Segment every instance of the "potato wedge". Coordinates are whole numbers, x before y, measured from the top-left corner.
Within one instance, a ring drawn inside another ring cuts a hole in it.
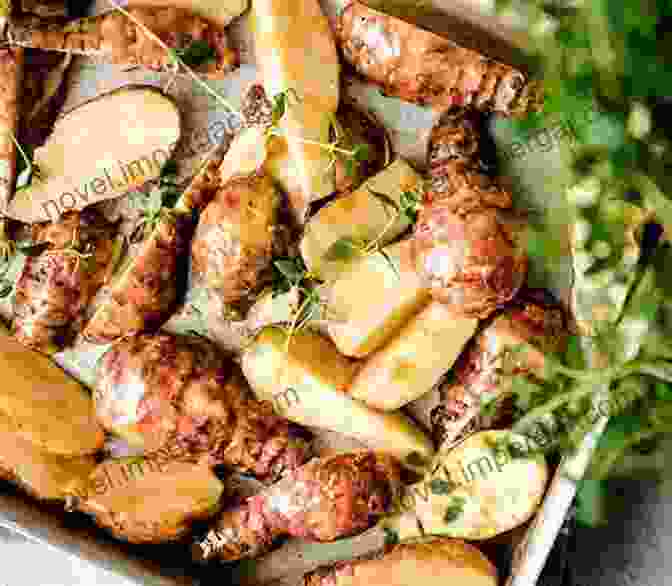
[[[329,144],[331,120],[338,107],[340,66],[332,32],[317,0],[304,0],[300,2],[288,2],[284,0],[258,0],[252,3],[251,22],[255,43],[255,50],[266,92],[270,99],[283,92],[294,91],[296,100],[290,100],[279,126],[281,132],[287,136],[288,148],[293,160],[299,190],[289,192],[292,207],[297,219],[302,223],[310,201],[325,197],[334,191],[334,177],[326,171],[330,164],[330,153],[313,142]]]
[[[400,539],[421,536],[420,527],[425,535],[440,535],[473,540],[487,539],[508,531],[524,523],[534,515],[542,500],[549,477],[549,469],[543,455],[531,453],[525,437],[503,430],[491,430],[473,434],[448,452],[437,454],[430,473],[420,482],[409,487],[401,503],[402,512],[385,520],[386,526],[397,532]],[[496,442],[508,439],[516,448],[516,457],[512,456],[511,451],[495,447]]]
[[[496,568],[479,549],[462,541],[442,538],[437,538],[429,541],[399,544],[382,556],[370,559],[342,562],[331,568],[320,569],[306,576],[303,583],[304,586],[339,586],[347,584],[351,586],[406,586],[417,583],[426,586],[441,586],[452,583],[462,586],[497,586],[498,582]]]
[[[119,197],[135,187],[158,177],[163,164],[169,159],[179,139],[181,131],[180,114],[173,101],[154,88],[144,87],[126,87],[108,93],[84,103],[58,120],[51,135],[43,146],[35,150],[34,163],[41,171],[42,180],[34,179],[30,186],[16,193],[7,210],[7,216],[28,223],[54,221],[66,211],[77,210],[104,200]],[[125,124],[119,124],[120,118],[124,118]]]
[[[401,413],[381,413],[350,397],[347,391],[355,367],[351,361],[341,355],[327,338],[317,333],[305,330],[295,333],[287,346],[287,333],[283,328],[269,327],[263,329],[249,348],[242,353],[241,366],[248,381],[258,399],[272,402],[276,411],[285,417],[300,424],[335,431],[362,441],[372,448],[395,456],[403,462],[413,453],[426,462],[433,452],[432,443],[422,430]]]
[[[341,260],[329,259],[329,251],[335,242],[343,238],[347,238],[358,241],[370,242],[379,238],[379,244],[383,246],[392,241],[409,227],[410,222],[407,217],[398,213],[402,193],[418,188],[422,178],[404,159],[396,159],[390,165],[368,180],[356,190],[339,198],[319,210],[306,225],[300,248],[301,254],[308,269],[325,280],[333,280],[341,274],[347,265]]]
[[[4,413],[0,413],[0,473],[0,477],[12,482],[39,500],[65,500],[67,492],[74,487],[85,486],[89,476],[96,466],[96,459],[92,456],[76,456],[71,458],[46,452],[21,436],[18,429]]]
[[[408,239],[384,248],[387,259],[380,252],[354,260],[348,270],[330,286],[328,296],[328,313],[330,317],[329,334],[340,352],[348,356],[360,358],[366,356],[381,347],[398,333],[399,329],[416,313],[429,302],[430,296],[409,260],[412,244]]]
[[[44,355],[26,348],[13,339],[3,327],[0,333],[0,370],[3,374],[4,382],[0,389],[0,410],[17,429],[20,436],[46,452],[68,456],[75,456],[94,453],[102,447],[104,440],[103,429],[96,423],[93,401],[81,385],[69,376]]]
[[[206,519],[217,513],[220,507],[224,486],[208,466],[185,462],[151,460],[146,458],[123,458],[115,460],[106,460],[96,467],[83,490],[72,490],[78,509],[92,515],[98,525],[109,530],[116,537],[134,543],[154,543],[179,540],[189,532],[193,521]]]
[[[452,313],[448,306],[433,301],[409,322],[404,327],[394,339],[369,358],[357,374],[350,387],[350,394],[372,407],[386,411],[397,409],[427,393],[451,367],[475,332],[479,320]]]

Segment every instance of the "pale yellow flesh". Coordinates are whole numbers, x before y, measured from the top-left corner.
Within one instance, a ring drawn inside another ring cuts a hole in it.
[[[3,383],[0,387],[0,412],[7,416],[16,428],[19,435],[44,450],[56,454],[72,456],[94,453],[102,447],[104,436],[102,429],[96,422],[93,401],[83,387],[52,362],[48,357],[24,347],[10,336],[4,329],[0,331],[0,371],[3,377]]]
[[[387,519],[385,523],[399,533],[400,540],[420,535],[418,520],[425,535],[440,535],[473,540],[487,539],[508,531],[524,523],[532,517],[542,501],[549,477],[549,470],[543,456],[529,453],[524,457],[512,459],[503,452],[496,454],[492,447],[495,441],[510,434],[508,430],[491,430],[477,433],[469,437],[446,454],[437,455],[430,474],[421,482],[409,487],[407,496],[402,504],[402,513]],[[462,513],[453,521],[446,521],[444,517],[447,509],[453,502],[455,497],[461,497],[465,499]],[[457,486],[448,495],[432,492],[430,483],[433,479],[450,480]],[[526,449],[526,438],[514,434],[515,444]]]
[[[235,176],[245,176],[255,172],[263,166],[267,157],[267,138],[263,129],[258,126],[248,126],[235,136],[219,168],[221,184],[225,183]]]
[[[360,258],[353,262],[349,270],[331,285],[328,304],[329,334],[340,352],[348,356],[361,358],[378,349],[395,336],[403,325],[428,302],[430,297],[410,261],[410,241],[405,240],[389,246],[384,249],[397,270],[395,271],[380,253]]]
[[[422,584],[422,586],[444,586],[448,584],[455,584],[459,586],[494,586],[498,584],[496,567],[475,547],[462,541],[436,538],[422,543],[406,543],[396,546],[393,550],[378,558],[355,562],[352,576],[339,573],[336,577],[336,586],[407,586],[413,584]]]
[[[34,179],[30,186],[16,193],[7,212],[8,216],[27,223],[54,221],[67,211],[83,208],[97,202],[122,196],[133,188],[159,176],[161,168],[170,157],[180,137],[181,126],[179,112],[174,102],[156,90],[145,88],[122,88],[85,103],[58,120],[48,141],[35,151],[34,163],[40,170],[43,180]]]
[[[433,452],[432,442],[411,420],[399,413],[384,413],[373,410],[348,395],[347,390],[353,374],[353,364],[340,354],[329,340],[317,333],[303,330],[294,334],[287,349],[285,331],[279,328],[264,328],[253,343],[243,354],[241,363],[245,376],[258,399],[271,401],[278,412],[290,420],[300,424],[338,432],[360,440],[375,449],[395,456],[403,462],[413,451],[427,462]]]
[[[382,171],[370,178],[354,192],[344,195],[321,209],[307,223],[300,247],[302,258],[310,271],[328,281],[336,279],[344,270],[345,263],[324,258],[331,246],[340,239],[349,238],[358,241],[370,242],[376,240],[383,246],[390,242],[406,230],[410,224],[407,217],[398,213],[394,206],[373,195],[372,191],[386,196],[398,206],[403,192],[412,190],[420,185],[421,177],[404,159],[397,159]]]
[[[476,329],[479,320],[453,314],[448,307],[438,302],[432,302],[410,321],[405,326],[393,340],[369,358],[357,374],[350,388],[350,395],[363,401],[372,407],[386,411],[395,410],[420,397],[430,390],[451,367]]]
[[[64,500],[69,487],[85,485],[88,477],[97,464],[93,456],[76,456],[71,458],[45,452],[21,436],[9,417],[0,412],[0,477],[8,476],[38,498],[44,500]]]
[[[291,98],[278,129],[286,135],[302,197],[295,194],[291,201],[297,219],[302,220],[310,201],[324,197],[334,191],[334,175],[327,172],[331,158],[329,153],[318,145],[306,141],[328,144],[331,119],[338,107],[340,66],[335,45],[328,21],[323,13],[317,0],[304,0],[300,2],[288,2],[284,0],[258,0],[252,3],[251,21],[255,42],[255,50],[267,95],[271,97],[291,89],[299,99],[298,103]]]

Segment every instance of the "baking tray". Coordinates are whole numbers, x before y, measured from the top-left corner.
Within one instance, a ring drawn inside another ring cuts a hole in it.
[[[295,585],[298,574],[317,565],[365,553],[383,545],[381,532],[374,529],[359,536],[330,544],[305,544],[295,539],[259,561],[232,566],[199,566],[191,563],[187,546],[133,546],[116,541],[97,529],[85,516],[34,502],[5,483],[0,483],[0,524],[65,555],[74,556],[119,577],[119,583],[169,585],[216,583],[224,579],[233,583]],[[562,120],[535,135],[525,144],[516,143],[504,120],[491,120],[491,128],[502,174],[510,177],[517,204],[531,212],[542,222],[552,223],[553,212],[564,201],[563,190],[568,178],[567,154],[572,147],[573,134],[561,130]],[[521,51],[526,36],[514,19],[483,15],[483,6],[477,3],[436,0],[364,0],[371,5],[503,61],[522,66]],[[575,456],[559,463],[540,511],[527,528],[517,530],[499,540],[514,550],[513,558],[499,566],[507,586],[534,586],[573,499],[577,480],[582,476],[595,443],[607,422],[601,420]],[[344,96],[375,115],[389,130],[395,151],[422,170],[430,130],[438,118],[438,113],[383,96],[376,88],[346,74]],[[210,128],[234,130],[232,119],[187,79],[179,78],[170,82],[168,93],[176,100],[183,114],[183,143],[189,143],[198,134],[201,143],[179,150],[181,173],[191,174],[214,141]],[[77,57],[70,78],[64,111],[105,91],[136,83],[167,87],[167,76],[140,70],[124,71]],[[256,78],[254,49],[245,14],[230,26],[230,33],[241,54],[242,67],[220,82],[217,89],[236,104],[244,87]],[[567,301],[571,278],[569,255],[550,264],[532,263],[531,284],[551,287],[559,299]],[[86,384],[90,384],[91,357],[65,352],[57,361]],[[409,411],[425,425],[429,408],[436,397],[431,393],[410,406]],[[326,15],[332,19],[345,0],[320,0]],[[319,440],[338,449],[347,449],[348,443],[326,434]],[[92,14],[108,7],[102,0],[93,6]]]

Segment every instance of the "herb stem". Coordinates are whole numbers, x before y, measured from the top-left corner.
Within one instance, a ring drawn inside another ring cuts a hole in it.
[[[354,150],[350,150],[339,148],[333,143],[327,144],[317,141],[291,135],[281,132],[275,128],[271,128],[269,131],[272,135],[286,138],[296,140],[303,143],[317,146],[331,153],[339,153],[350,157],[354,156],[355,152]]]

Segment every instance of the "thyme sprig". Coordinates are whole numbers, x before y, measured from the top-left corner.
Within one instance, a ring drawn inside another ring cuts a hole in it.
[[[324,173],[329,172],[338,161],[337,155],[343,155],[347,176],[353,177],[355,172],[355,163],[361,163],[367,161],[370,155],[369,145],[362,143],[354,145],[352,149],[342,148],[341,143],[341,133],[335,131],[336,139],[327,143],[287,134],[279,127],[290,106],[301,104],[302,99],[294,88],[290,88],[273,96],[272,101],[273,107],[271,124],[266,131],[268,136],[277,136],[291,139],[306,144],[317,146],[329,153],[329,162]],[[338,129],[338,125],[332,122],[332,127]]]

